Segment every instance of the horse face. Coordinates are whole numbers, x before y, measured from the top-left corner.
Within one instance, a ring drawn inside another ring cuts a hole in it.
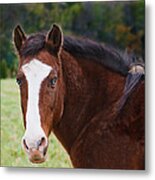
[[[62,114],[63,110],[63,85],[61,67],[61,63],[59,57],[62,41],[62,33],[58,26],[54,25],[51,31],[47,34],[46,39],[45,45],[48,49],[51,48],[55,56],[48,52],[48,50],[44,49],[32,56],[23,57],[20,53],[21,48],[24,47],[24,44],[29,44],[26,36],[22,30],[18,25],[14,32],[14,39],[15,45],[19,55],[20,59],[19,67],[17,75],[17,83],[19,84],[21,97],[21,103],[24,120],[25,129],[25,133],[22,139],[22,145],[29,157],[29,160],[34,163],[40,163],[45,161],[46,157],[46,153],[48,145],[48,137],[52,129],[53,123],[59,120]]]

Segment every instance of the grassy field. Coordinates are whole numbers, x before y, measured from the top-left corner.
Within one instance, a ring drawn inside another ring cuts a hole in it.
[[[72,167],[69,158],[67,154],[60,143],[57,140],[53,134],[51,135],[49,140],[48,157],[46,162],[38,165],[30,163],[28,159],[26,154],[24,152],[21,147],[21,139],[24,133],[24,129],[21,111],[20,106],[20,102],[19,91],[15,81],[15,79],[9,79],[5,80],[1,80],[1,165],[4,166],[25,167],[46,167],[63,168],[63,167],[67,168]]]

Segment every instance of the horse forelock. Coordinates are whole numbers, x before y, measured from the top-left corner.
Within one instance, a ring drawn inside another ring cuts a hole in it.
[[[20,51],[20,55],[25,58],[26,57],[30,56],[34,56],[39,53],[39,52],[45,48],[45,34],[41,33],[37,33],[39,34],[36,34],[29,36],[23,45]]]

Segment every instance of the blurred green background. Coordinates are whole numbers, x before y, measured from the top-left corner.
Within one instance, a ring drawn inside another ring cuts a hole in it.
[[[130,46],[138,54],[144,58],[144,46],[145,8],[145,4],[144,0],[138,0],[140,1],[128,2],[81,2],[45,3],[19,4],[0,4],[0,67],[1,89],[1,165],[5,166],[40,167],[72,167],[71,163],[67,154],[61,145],[53,135],[50,138],[50,145],[48,151],[48,161],[40,165],[34,165],[29,162],[21,147],[21,139],[24,133],[23,121],[20,106],[20,102],[19,91],[15,82],[16,71],[18,64],[18,60],[15,54],[12,42],[12,32],[16,24],[21,24],[27,34],[37,32],[48,31],[53,23],[58,23],[62,28],[65,35],[84,36],[99,42],[104,42],[118,48],[125,50],[126,47]]]

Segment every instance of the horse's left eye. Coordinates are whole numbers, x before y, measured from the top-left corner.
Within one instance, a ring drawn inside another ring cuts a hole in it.
[[[57,77],[54,77],[54,78],[50,80],[50,83],[53,87],[55,85],[57,81]]]
[[[22,80],[17,78],[16,81],[19,86],[21,86],[22,82]]]

